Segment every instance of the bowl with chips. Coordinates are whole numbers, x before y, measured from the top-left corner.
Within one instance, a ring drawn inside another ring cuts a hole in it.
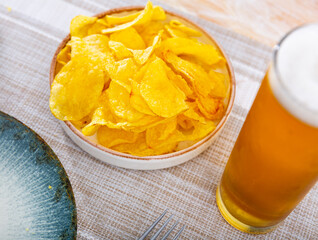
[[[193,158],[210,146],[220,132],[227,120],[233,106],[235,94],[235,80],[230,61],[220,46],[211,36],[195,24],[179,15],[164,10],[159,6],[154,6],[149,1],[145,7],[128,7],[109,10],[93,17],[77,16],[71,21],[69,34],[60,44],[53,58],[50,71],[50,108],[53,115],[60,120],[64,130],[77,145],[90,154],[103,161],[116,166],[132,169],[141,169],[145,170],[167,168],[183,163]]]

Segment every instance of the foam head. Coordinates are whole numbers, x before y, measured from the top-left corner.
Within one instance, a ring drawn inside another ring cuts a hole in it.
[[[315,127],[318,127],[318,23],[313,24],[308,24],[298,28],[288,34],[279,44],[276,49],[274,57],[274,62],[270,71],[270,81],[274,94],[280,103],[293,115],[300,120]]]

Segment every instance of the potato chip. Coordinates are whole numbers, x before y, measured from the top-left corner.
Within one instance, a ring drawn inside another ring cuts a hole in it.
[[[133,81],[139,84],[140,84],[148,68],[150,62],[152,62],[156,57],[154,56],[149,59],[151,60],[148,60],[145,64],[141,66],[139,70],[136,72],[132,78]]]
[[[129,122],[126,120],[119,117],[115,116],[111,110],[107,90],[101,95],[96,109],[92,115],[92,119],[90,123],[82,129],[83,134],[88,136],[93,134],[97,131],[100,126],[106,126],[110,128],[127,130],[135,132],[141,132],[145,131],[149,127],[154,126],[158,124],[164,120],[163,118],[146,115],[139,119],[135,122]]]
[[[96,22],[97,18],[95,17],[91,17],[80,15],[72,19],[70,26],[70,35],[76,37],[83,37],[87,36],[88,32],[88,29]]]
[[[108,97],[106,91],[104,91],[99,98],[98,102],[97,107],[93,113],[91,119],[90,123],[87,125],[82,129],[82,133],[87,136],[93,135],[97,131],[99,127],[104,125],[112,127],[116,126],[117,119],[116,118],[110,110]],[[120,126],[116,127],[120,129]]]
[[[51,111],[55,117],[63,121],[70,120],[79,120],[88,115],[95,107],[104,85],[104,73],[102,69],[95,65],[95,62],[85,55],[80,57],[72,59],[71,61],[66,64],[56,76],[51,86],[50,107]]]
[[[146,130],[146,129],[150,127],[155,126],[165,120],[164,118],[157,116],[152,116],[144,114],[144,116],[140,119],[138,121],[132,122],[125,122],[123,121],[118,123],[123,127],[121,128],[131,131],[138,132],[142,132]]]
[[[89,42],[91,41],[85,41],[85,38],[81,39],[82,38],[72,37],[70,42],[71,48],[71,57],[72,59],[78,56],[87,56],[94,62],[97,67],[97,64],[100,68],[105,69],[108,73],[113,70],[115,63],[115,59],[111,53],[107,51],[107,46],[105,46],[105,42],[107,37],[106,38],[102,38],[99,46],[99,41],[95,41]],[[110,80],[109,79],[106,73],[105,76],[105,84],[107,85],[108,83],[106,80]],[[102,48],[104,52],[101,52]],[[97,36],[100,37],[100,35]]]
[[[165,60],[171,64],[175,70],[181,74],[192,84],[194,89],[196,93],[206,97],[215,88],[215,84],[209,77],[209,76],[202,67],[198,65],[185,60],[177,56],[173,53],[169,51],[168,51],[163,54],[165,55],[164,56]]]
[[[200,110],[205,117],[212,120],[217,120],[219,119],[223,116],[224,112],[224,104],[222,100],[213,98],[209,96],[208,97],[204,97],[200,96],[199,97],[196,101]]]
[[[180,89],[187,97],[192,98],[193,98],[193,92],[184,78],[182,78],[182,76],[175,74],[167,65],[166,70],[166,72],[168,77],[174,85]]]
[[[165,29],[169,36],[169,37],[176,38],[187,38],[187,34],[178,29],[176,29],[172,28],[169,24],[165,24],[167,25],[164,25],[164,29]]]
[[[91,119],[91,116],[89,115],[87,116],[86,116],[83,118],[79,120],[70,121],[77,129],[81,129],[86,126],[86,125],[90,123]]]
[[[84,38],[74,37],[72,37],[69,44],[71,47],[71,59],[77,58],[78,57],[85,56],[89,58],[97,63],[101,62],[100,61],[99,58],[101,57],[102,53],[96,48],[92,46],[90,46],[90,43],[85,41],[84,42]]]
[[[187,102],[187,103],[189,107],[189,109],[187,109],[184,113],[183,111],[183,115],[189,118],[190,119],[192,119],[198,121],[202,123],[206,123],[206,121],[204,117],[199,113],[199,109],[196,103],[194,102]]]
[[[110,26],[122,24],[130,22],[136,19],[143,11],[139,11],[131,14],[125,15],[126,16],[107,15],[103,18],[102,19],[104,24]]]
[[[145,138],[145,133],[141,133],[143,134],[139,134],[139,135],[136,142],[132,143],[119,144],[111,148],[117,151],[128,153],[133,155],[142,156],[147,156],[165,154],[171,152],[173,152],[176,147],[177,143],[176,142],[170,143],[168,143],[162,146],[152,149],[147,146]]]
[[[162,42],[162,44],[161,48],[165,51],[171,51],[177,55],[191,55],[191,56],[196,58],[204,63],[211,65],[216,63],[222,59],[224,58],[219,54],[217,50],[214,46],[206,44],[204,44],[193,39],[184,38],[178,37],[175,38],[169,38]]]
[[[70,54],[71,50],[71,47],[68,45],[66,45],[60,52],[57,56],[56,61],[61,64],[64,65],[68,62],[69,62],[71,58]]]
[[[142,37],[147,47],[151,46],[155,37],[156,37],[159,31],[164,29],[164,25],[162,22],[158,21],[151,21],[151,22],[144,26],[142,30],[139,32],[141,37]]]
[[[114,81],[111,81],[109,88],[107,90],[109,101],[110,108],[111,110],[116,116],[126,120],[129,122],[133,122],[137,121],[145,115],[135,110],[130,104],[130,92],[129,92],[123,87]]]
[[[163,11],[162,7],[158,6],[155,6],[153,7],[152,20],[157,21],[161,21],[166,19],[166,15],[164,9]]]
[[[133,56],[132,52],[128,50],[129,49],[122,44],[123,43],[113,41],[109,41],[109,46],[110,48],[113,52],[115,56],[116,60],[122,60],[126,58],[133,57]]]
[[[142,96],[145,100],[152,111],[159,116],[165,117],[167,118],[172,117],[185,110],[189,107],[187,105],[185,102],[185,94],[180,90],[174,86],[168,78],[166,74],[166,65],[164,61],[159,58],[157,58],[150,63],[140,84],[140,92]]]
[[[62,68],[63,68],[65,64],[64,64],[57,62],[55,68],[55,73],[59,73]]]
[[[214,122],[212,121],[206,121],[206,123],[201,123],[197,121],[193,121],[193,130],[191,131],[182,131],[182,136],[180,140],[183,141],[194,141],[199,140],[205,137],[214,130],[216,126]]]
[[[151,20],[153,12],[153,7],[151,2],[149,0],[144,10],[133,20],[120,25],[102,30],[102,33],[105,34],[123,30],[128,28],[134,26],[145,24],[147,24]],[[109,22],[109,19],[108,20]]]
[[[116,62],[114,67],[109,73],[112,80],[113,81],[125,88],[129,94],[130,94],[132,86],[131,85],[130,77],[134,75],[137,71],[137,67],[133,59],[132,58],[129,58],[119,61]]]
[[[151,148],[155,148],[168,142],[170,140],[166,141],[165,141],[169,136],[171,134],[176,130],[177,124],[177,120],[175,116],[174,118],[166,120],[159,124],[153,127],[148,128],[146,131],[146,141],[147,145]]]
[[[97,134],[97,138],[99,143],[104,146],[110,148],[119,144],[128,143],[133,143],[137,140],[138,134],[138,133],[127,131],[120,129],[116,129],[108,128],[107,126],[103,126],[98,129]]]
[[[163,31],[159,31],[158,35],[154,38],[152,46],[150,46],[144,50],[132,50],[133,55],[135,60],[137,63],[142,65],[147,62],[153,52],[161,43],[161,37],[163,33]]]
[[[194,127],[193,122],[193,120],[192,119],[188,117],[183,114],[179,114],[177,117],[177,122],[178,126],[179,126],[184,130],[188,130]]]
[[[141,95],[140,90],[140,84],[135,81],[131,80],[130,79],[131,83],[132,89],[130,96],[130,103],[133,108],[140,112],[148,115],[155,116],[155,115],[151,109],[149,107],[146,102]]]
[[[115,32],[110,35],[110,39],[113,41],[120,42],[126,46],[127,48],[134,49],[143,49],[145,48],[145,44],[143,40],[136,30],[132,27],[131,27],[124,29],[125,30]]]
[[[227,90],[228,92],[225,82],[225,74],[220,73],[213,70],[210,70],[209,72],[209,76],[212,82],[213,81],[215,83],[215,87],[212,90],[210,94],[211,96],[219,98],[225,98],[227,94]]]
[[[198,37],[202,36],[202,33],[192,28],[188,27],[177,20],[172,20],[169,22],[169,26],[166,27],[169,29],[169,33],[170,33],[172,37]]]
[[[99,23],[99,18],[95,23],[88,27],[87,34],[88,35],[97,34],[101,34],[103,29],[105,29],[105,25],[100,22]]]
[[[103,28],[108,27],[106,28],[111,27],[111,24],[108,23],[106,19],[108,15],[107,15],[103,18],[101,18],[97,19],[96,23],[97,23],[104,26],[105,27]]]
[[[95,49],[103,53],[106,53],[110,51],[110,49],[108,45],[109,39],[107,36],[100,34],[94,34],[84,37],[83,40],[86,44],[87,42],[88,47],[94,48]]]

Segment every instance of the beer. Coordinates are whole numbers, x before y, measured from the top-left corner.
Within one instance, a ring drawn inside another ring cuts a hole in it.
[[[283,39],[275,50],[273,62],[265,78],[262,83],[253,105],[248,115],[229,159],[217,192],[217,204],[223,216],[231,225],[244,232],[257,233],[264,233],[272,230],[280,222],[285,219],[318,180],[318,44],[318,24],[309,24],[295,30],[290,33]]]

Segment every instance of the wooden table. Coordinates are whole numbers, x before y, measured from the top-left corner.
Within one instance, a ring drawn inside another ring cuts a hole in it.
[[[159,0],[162,2],[182,10],[218,24],[271,46],[278,42],[281,37],[287,32],[293,28],[304,23],[318,21],[318,0]]]

